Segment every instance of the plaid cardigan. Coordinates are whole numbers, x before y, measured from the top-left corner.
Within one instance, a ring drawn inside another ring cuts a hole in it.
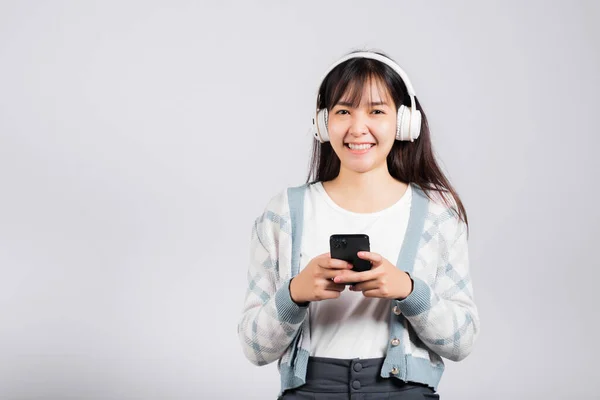
[[[479,320],[470,277],[466,224],[458,219],[455,204],[449,207],[434,197],[429,198],[417,185],[412,184],[413,194],[407,230],[396,265],[410,275],[414,282],[412,294],[402,300],[393,300],[390,310],[390,335],[385,360],[380,373],[382,377],[422,383],[437,389],[444,367],[442,357],[455,361],[462,360],[470,353],[479,331]],[[309,308],[299,306],[291,300],[289,286],[290,279],[298,274],[303,220],[303,204],[306,185],[285,190],[272,198],[264,212],[254,223],[251,239],[251,256],[248,271],[248,287],[241,318],[238,325],[238,333],[245,356],[255,365],[264,365],[277,360],[281,381],[281,393],[305,384],[306,368],[310,352]]]

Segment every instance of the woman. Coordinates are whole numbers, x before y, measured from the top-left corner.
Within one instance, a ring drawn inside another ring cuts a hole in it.
[[[254,225],[248,290],[238,330],[245,354],[254,364],[263,365],[277,360],[281,377],[280,399],[328,398],[398,399],[439,398],[435,393],[444,369],[442,357],[458,362],[470,353],[479,330],[479,320],[469,273],[466,212],[459,197],[439,167],[433,154],[427,121],[405,72],[387,56],[373,52],[354,52],[344,57],[331,67],[320,84],[313,130],[316,138],[308,184],[287,189],[272,199]],[[348,262],[331,258],[329,236],[340,234],[359,233],[369,235],[372,252],[359,252],[357,256],[371,262],[371,270],[356,272]]]

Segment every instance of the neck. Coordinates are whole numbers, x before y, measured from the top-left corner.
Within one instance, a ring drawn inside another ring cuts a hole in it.
[[[406,184],[397,180],[390,175],[386,164],[382,168],[378,168],[365,173],[360,173],[342,168],[338,176],[334,179],[323,184],[332,199],[343,208],[351,211],[360,212],[374,212],[388,207],[398,201],[405,191],[407,186]]]
[[[336,178],[332,181],[332,185],[354,194],[381,192],[391,185],[395,185],[399,182],[391,176],[386,165],[365,173],[360,173],[346,169],[341,167],[340,172]]]

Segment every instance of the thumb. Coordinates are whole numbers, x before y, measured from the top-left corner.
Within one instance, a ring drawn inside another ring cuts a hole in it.
[[[359,258],[371,261],[372,267],[377,267],[381,265],[382,265],[384,260],[382,256],[376,253],[371,252],[361,251],[362,252],[358,252],[358,254]]]

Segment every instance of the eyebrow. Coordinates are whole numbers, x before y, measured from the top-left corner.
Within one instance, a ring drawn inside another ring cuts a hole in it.
[[[388,106],[388,103],[384,101],[378,101],[376,102],[370,102],[369,105],[372,106],[381,106],[383,105]],[[353,105],[353,103],[351,102],[340,101],[335,105],[350,107],[354,106]]]

